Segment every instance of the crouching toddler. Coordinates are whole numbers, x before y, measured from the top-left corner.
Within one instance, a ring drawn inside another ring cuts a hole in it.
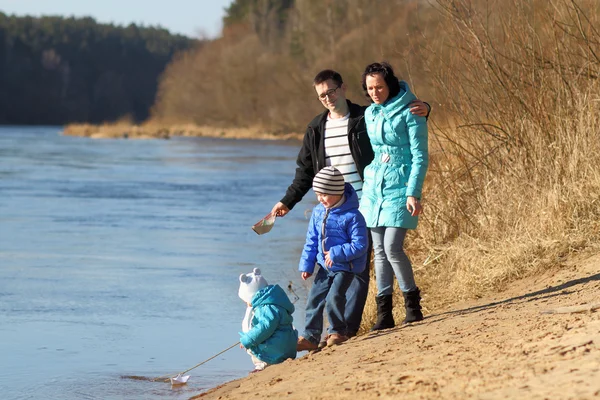
[[[252,372],[261,371],[269,365],[280,363],[289,358],[295,358],[298,334],[293,325],[293,316],[294,306],[282,288],[278,285],[269,285],[258,268],[254,268],[253,272],[246,274],[241,274],[239,278],[240,284],[238,295],[247,305],[246,313],[243,321],[240,342],[251,357],[255,367]]]

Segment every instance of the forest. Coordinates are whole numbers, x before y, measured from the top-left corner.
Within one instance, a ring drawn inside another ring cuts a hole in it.
[[[178,52],[200,45],[197,41],[180,35],[173,35],[164,29],[131,25],[123,27],[97,23],[93,18],[31,17],[10,16],[0,12],[0,124],[59,125],[71,122],[88,122],[97,123],[125,118],[135,122],[147,119],[156,95],[158,78],[168,64]]]
[[[303,131],[303,126],[321,109],[311,84],[313,76],[322,69],[331,68],[340,71],[350,90],[350,97],[353,101],[366,104],[367,100],[360,88],[360,76],[364,67],[374,61],[385,59],[391,62],[403,78],[414,83],[418,95],[431,100],[433,96],[429,81],[425,79],[431,70],[426,57],[428,40],[435,36],[441,17],[440,13],[426,1],[352,0],[237,0],[225,11],[223,36],[200,48],[189,51],[170,64],[161,78],[158,96],[152,114],[153,119],[170,123],[182,122],[229,127],[258,126],[273,132]]]

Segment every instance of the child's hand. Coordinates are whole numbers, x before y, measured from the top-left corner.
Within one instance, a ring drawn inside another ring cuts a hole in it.
[[[306,272],[302,272],[301,275],[302,279],[305,280],[306,280],[312,276],[312,273]]]
[[[329,253],[329,251],[326,251],[324,252],[325,256],[325,263],[327,267],[331,268],[333,264],[333,262],[330,258]]]
[[[240,342],[240,346],[239,344],[240,349],[244,349],[244,347]]]

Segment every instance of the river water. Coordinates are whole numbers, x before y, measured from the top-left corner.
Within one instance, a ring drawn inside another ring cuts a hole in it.
[[[156,377],[188,369],[236,343],[246,305],[237,297],[238,275],[259,266],[270,283],[277,283],[286,289],[291,284],[290,299],[296,300],[295,325],[301,328],[307,288],[296,269],[308,221],[306,215],[313,205],[311,193],[286,218],[278,219],[271,233],[259,236],[250,229],[281,198],[294,173],[298,143],[190,138],[139,141],[101,140],[62,136],[60,127],[0,127],[0,398],[4,399],[184,399],[229,380],[245,376],[254,367],[244,351],[236,347],[191,371],[189,384],[175,389],[168,384],[120,378],[126,376]]]

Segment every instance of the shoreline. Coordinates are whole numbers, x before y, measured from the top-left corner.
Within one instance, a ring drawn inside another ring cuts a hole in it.
[[[600,289],[600,253],[590,257],[572,258],[565,266],[513,282],[509,289],[475,300],[456,303],[432,312],[421,322],[357,336],[342,344],[304,355],[239,379],[224,383],[189,398],[204,399],[278,398],[315,400],[420,398],[433,399],[485,398],[489,400],[512,398],[545,399],[555,398],[574,399],[600,398],[600,323],[600,304],[596,295]]]
[[[269,132],[259,127],[243,128],[223,128],[207,126],[201,126],[193,124],[175,124],[171,125],[155,123],[147,123],[139,125],[120,123],[110,124],[97,125],[89,124],[69,124],[64,126],[62,133],[67,136],[71,136],[86,137],[94,139],[131,139],[142,140],[158,139],[167,140],[173,137],[204,137],[234,139],[273,140],[286,140],[301,141],[304,134],[294,133],[279,133]]]

